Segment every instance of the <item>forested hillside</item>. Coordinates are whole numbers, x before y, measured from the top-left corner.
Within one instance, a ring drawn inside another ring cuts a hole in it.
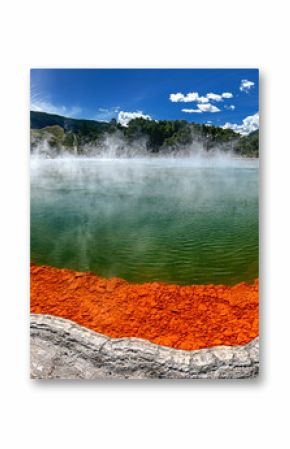
[[[55,155],[67,150],[76,154],[88,154],[93,151],[103,148],[105,139],[109,137],[116,137],[119,143],[120,153],[125,152],[127,147],[134,146],[138,142],[142,142],[142,149],[149,154],[169,154],[184,151],[192,146],[209,152],[217,149],[226,152],[230,151],[241,157],[259,157],[259,132],[256,131],[247,136],[242,136],[229,129],[201,124],[190,123],[184,120],[160,121],[146,120],[142,118],[137,118],[130,121],[127,127],[122,126],[113,119],[109,123],[90,120],[73,119],[47,113],[31,111],[31,152],[36,151],[40,146],[47,155]]]

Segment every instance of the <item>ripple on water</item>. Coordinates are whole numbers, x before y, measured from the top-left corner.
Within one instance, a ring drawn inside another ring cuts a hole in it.
[[[153,281],[157,280],[181,284],[206,283],[232,284],[243,281],[251,281],[258,276],[258,167],[206,168],[173,164],[168,167],[160,162],[149,162],[136,164],[109,162],[103,165],[85,160],[77,160],[72,170],[58,162],[32,167],[31,186],[31,255],[33,262],[94,272],[104,276],[119,276],[134,282]]]

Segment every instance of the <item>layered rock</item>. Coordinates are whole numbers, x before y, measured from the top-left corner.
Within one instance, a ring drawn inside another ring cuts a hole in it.
[[[101,379],[105,378],[126,379],[147,379],[151,378],[178,379],[201,379],[205,378],[218,379],[232,379],[253,378],[257,376],[259,369],[259,339],[256,338],[246,345],[240,346],[218,346],[197,350],[180,350],[154,344],[146,340],[135,338],[112,338],[95,332],[66,319],[48,315],[31,314],[31,379]]]

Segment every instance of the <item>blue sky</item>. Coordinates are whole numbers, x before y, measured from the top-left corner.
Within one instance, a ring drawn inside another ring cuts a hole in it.
[[[84,118],[96,120],[108,120],[115,118],[125,125],[131,117],[143,115],[147,118],[156,120],[169,119],[184,119],[191,122],[204,123],[210,123],[219,126],[230,127],[245,134],[258,127],[258,79],[259,75],[257,69],[31,69],[31,109],[59,114],[76,118]]]

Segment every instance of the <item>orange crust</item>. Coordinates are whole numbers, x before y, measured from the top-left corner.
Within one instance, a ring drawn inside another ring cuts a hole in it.
[[[31,264],[31,313],[49,314],[69,319],[81,325],[112,337],[136,337],[143,338],[155,343],[180,349],[190,350],[219,345],[239,345],[247,343],[258,335],[258,318],[259,314],[258,303],[258,279],[252,285],[241,283],[231,287],[223,285],[200,285],[182,286],[157,282],[141,284],[134,284],[118,278],[107,279],[91,273],[82,273],[70,270]]]

